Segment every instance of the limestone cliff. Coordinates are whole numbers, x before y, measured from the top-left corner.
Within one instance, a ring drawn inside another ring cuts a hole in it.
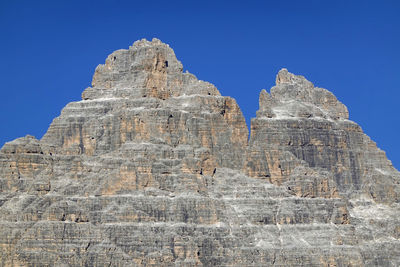
[[[241,111],[234,99],[222,96],[212,84],[199,80],[192,74],[182,72],[183,68],[170,47],[157,39],[136,41],[129,49],[116,51],[107,58],[105,64],[96,68],[91,87],[83,91],[81,101],[69,103],[54,120],[41,140],[28,136],[6,143],[0,151],[0,266],[315,266],[400,266],[400,174],[357,124],[349,120],[347,108],[328,90],[316,87],[304,78],[281,69],[270,94],[263,89],[260,94],[260,109],[252,120],[250,137]]]

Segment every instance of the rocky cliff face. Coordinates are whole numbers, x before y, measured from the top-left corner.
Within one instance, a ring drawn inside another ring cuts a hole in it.
[[[242,114],[234,99],[222,96],[212,84],[199,80],[192,74],[182,72],[182,66],[169,46],[155,39],[137,41],[127,50],[115,51],[96,69],[91,87],[83,92],[81,101],[68,104],[53,122],[41,140],[28,136],[6,143],[0,152],[0,265],[5,266],[329,266],[400,266],[400,174],[355,122],[348,120],[347,108],[325,89],[318,88],[301,76],[296,76],[283,69],[278,73],[276,83],[270,94],[263,90],[260,95],[260,109],[252,120],[250,137]]]

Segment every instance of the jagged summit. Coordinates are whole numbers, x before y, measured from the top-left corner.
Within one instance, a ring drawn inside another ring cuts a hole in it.
[[[303,86],[301,87],[314,87],[314,85],[303,76],[299,75],[295,75],[289,72],[286,68],[282,68],[278,73],[276,77],[276,85],[281,84],[287,83],[288,84],[299,84]]]
[[[41,141],[29,135],[5,144],[0,151],[0,266],[309,266],[400,266],[400,174],[357,124],[349,120],[346,107],[329,91],[316,87],[304,78],[281,69],[269,94],[263,89],[260,94],[260,109],[252,120],[250,137],[242,112],[233,98],[222,96],[212,84],[197,79],[194,75],[182,72],[182,65],[176,58],[173,50],[158,39],[137,41],[128,49],[115,51],[95,71],[92,86],[83,92],[81,101],[69,103],[53,121]]]
[[[172,96],[191,95],[195,94],[208,95],[220,95],[219,91],[211,84],[203,81],[199,81],[193,74],[187,73],[182,73],[183,67],[181,63],[176,57],[174,51],[166,44],[154,38],[151,42],[144,39],[135,42],[128,50],[124,49],[118,50],[109,55],[106,60],[104,65],[99,65],[95,71],[92,82],[92,88],[88,88],[83,92],[82,97],[84,100],[109,97],[153,97],[162,99],[166,99]]]
[[[271,88],[271,94],[267,94],[266,90],[262,90],[260,94],[260,108],[257,114],[270,118],[278,117],[295,118],[311,118],[313,117],[336,120],[349,118],[348,111],[345,105],[340,102],[332,93],[325,89],[316,87],[304,77],[299,75],[294,75],[284,68],[277,73],[276,80],[276,85]]]

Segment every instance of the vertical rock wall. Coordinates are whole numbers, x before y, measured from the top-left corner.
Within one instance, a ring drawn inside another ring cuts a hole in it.
[[[399,202],[400,193],[398,185],[399,174],[387,159],[384,152],[377,148],[374,142],[362,132],[361,128],[355,123],[349,120],[347,108],[337,100],[333,94],[325,89],[316,87],[303,77],[294,75],[283,69],[277,74],[276,85],[271,90],[271,95],[264,90],[260,93],[260,109],[251,124],[251,135],[247,163],[245,169],[250,176],[266,177],[274,183],[279,185],[283,183],[297,184],[296,176],[301,176],[300,182],[310,179],[316,183],[311,191],[316,190],[313,194],[319,191],[330,192],[333,196],[338,193],[348,198],[357,197],[364,195],[373,199],[378,202],[390,203]],[[317,181],[313,178],[305,178],[315,176],[315,171],[329,172],[325,174],[321,173]]]
[[[41,140],[28,136],[6,143],[0,151],[0,266],[322,266],[395,266],[400,264],[399,182],[400,176],[385,156],[354,122],[349,121],[346,107],[329,91],[315,87],[303,77],[294,75],[283,69],[278,73],[276,85],[269,95],[264,89],[260,95],[260,109],[252,120],[250,139],[243,115],[234,99],[222,96],[212,84],[199,80],[192,74],[182,72],[183,67],[169,46],[156,39],[136,41],[129,49],[115,51],[96,69],[91,87],[83,91],[81,101],[69,103],[54,120]]]

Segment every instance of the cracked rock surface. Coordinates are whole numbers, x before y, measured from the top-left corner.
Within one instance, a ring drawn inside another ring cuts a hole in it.
[[[192,74],[182,72],[183,68],[170,47],[158,39],[136,41],[129,49],[115,51],[95,71],[91,87],[84,90],[81,101],[69,103],[54,120],[41,140],[28,135],[5,144],[0,151],[0,266],[400,266],[400,174],[377,146],[356,123],[349,120],[347,108],[328,90],[316,87],[304,78],[282,69],[277,75],[276,84],[269,92],[261,90],[259,112],[251,121],[250,135],[241,111],[233,98],[222,96],[213,84],[199,80]]]

